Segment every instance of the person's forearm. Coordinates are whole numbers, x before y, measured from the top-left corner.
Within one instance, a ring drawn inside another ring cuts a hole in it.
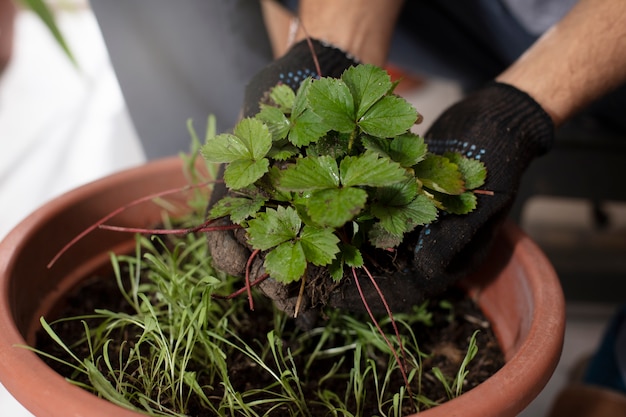
[[[550,115],[557,126],[594,101],[626,81],[626,0],[582,0],[558,23],[544,35],[516,62],[495,80],[510,84],[530,94]]]
[[[297,34],[296,41],[303,39],[306,35],[329,43],[347,52],[363,63],[369,63],[381,66],[386,62],[389,46],[399,11],[403,2],[402,0],[301,0],[299,12],[302,28]]]

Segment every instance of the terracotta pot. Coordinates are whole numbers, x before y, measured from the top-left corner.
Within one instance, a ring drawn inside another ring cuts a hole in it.
[[[63,377],[51,370],[34,353],[14,345],[33,343],[35,333],[39,327],[39,317],[48,312],[59,298],[84,277],[108,264],[108,250],[123,251],[134,247],[131,235],[98,229],[76,244],[49,270],[46,265],[63,245],[95,221],[128,202],[151,193],[179,186],[186,183],[179,158],[170,158],[119,173],[74,190],[47,204],[32,214],[16,227],[0,245],[0,381],[23,405],[38,417],[88,416],[93,417],[136,417],[140,415],[118,407],[66,382]],[[552,267],[534,243],[514,225],[507,224],[498,238],[488,266],[464,283],[491,320],[507,360],[505,366],[487,381],[456,399],[419,415],[424,417],[447,416],[515,416],[544,388],[558,361],[562,345],[564,328],[564,300],[558,280]],[[123,212],[111,222],[120,225],[147,226],[159,221],[161,211],[155,204],[146,204]]]

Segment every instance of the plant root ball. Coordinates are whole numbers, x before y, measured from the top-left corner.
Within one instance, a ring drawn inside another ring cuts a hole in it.
[[[219,270],[230,275],[237,276],[244,276],[246,265],[252,252],[244,245],[243,246],[237,236],[239,231],[223,230],[225,231],[213,231],[207,232],[207,239],[209,250],[213,260],[213,266]],[[228,226],[232,224],[228,219],[223,218],[216,221],[213,226]]]

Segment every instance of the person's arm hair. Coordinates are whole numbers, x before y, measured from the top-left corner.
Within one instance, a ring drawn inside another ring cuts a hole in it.
[[[524,54],[509,68],[496,78],[497,81],[508,83],[529,94],[546,110],[557,126],[594,101],[626,81],[626,0],[580,0],[565,17],[550,29]]]

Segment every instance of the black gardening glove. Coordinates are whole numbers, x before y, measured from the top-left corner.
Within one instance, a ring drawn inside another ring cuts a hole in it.
[[[436,222],[417,231],[405,239],[399,251],[412,258],[412,265],[407,269],[392,276],[377,277],[378,284],[394,312],[407,311],[427,297],[443,291],[460,278],[468,275],[484,260],[496,231],[506,217],[514,201],[522,175],[531,161],[548,150],[553,142],[554,127],[550,117],[531,97],[511,86],[499,83],[492,83],[450,107],[435,122],[425,136],[430,151],[437,154],[453,151],[483,161],[487,170],[487,178],[482,190],[493,191],[493,195],[477,194],[477,208],[468,215],[442,215]],[[362,308],[361,296],[348,286],[344,286],[334,294],[330,304],[337,307],[355,310]],[[376,301],[379,297],[371,285],[365,291],[366,298],[374,303],[377,311],[382,312],[382,304]]]
[[[487,179],[482,189],[493,193],[493,195],[478,195],[477,209],[467,215],[446,215],[420,232],[414,252],[414,267],[427,290],[438,291],[445,288],[458,279],[469,274],[483,261],[496,231],[508,214],[517,194],[522,175],[532,160],[548,151],[553,143],[554,127],[551,118],[530,96],[510,85],[499,83],[491,83],[448,109],[439,117],[425,135],[430,151],[439,154],[450,151],[460,152],[468,157],[481,160],[487,168]]]

